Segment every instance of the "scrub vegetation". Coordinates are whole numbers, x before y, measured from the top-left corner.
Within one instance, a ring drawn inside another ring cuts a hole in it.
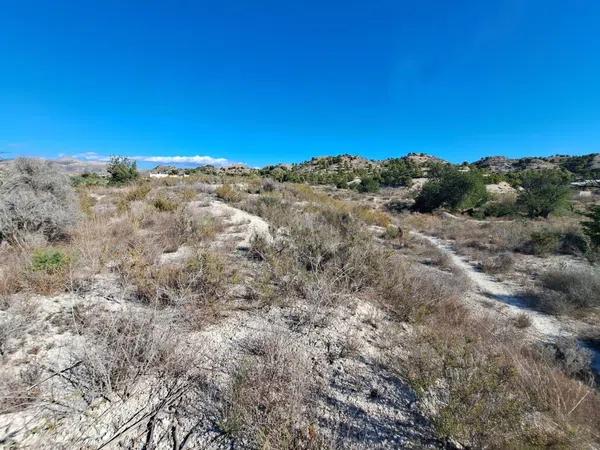
[[[600,444],[600,397],[588,344],[600,337],[600,313],[597,228],[598,191],[580,197],[568,183],[588,167],[572,159],[561,160],[549,173],[524,166],[506,174],[475,165],[453,166],[422,155],[376,163],[345,156],[314,159],[301,166],[241,170],[207,168],[183,171],[172,169],[162,178],[139,172],[133,161],[117,157],[110,161],[108,175],[65,176],[43,162],[20,158],[0,171],[0,397],[0,443],[17,448],[248,448],[267,449],[382,448],[597,448]]]

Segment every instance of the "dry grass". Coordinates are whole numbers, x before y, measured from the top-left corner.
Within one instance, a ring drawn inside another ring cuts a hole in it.
[[[317,434],[314,413],[314,381],[310,375],[310,364],[307,356],[297,349],[292,340],[287,341],[279,337],[260,338],[250,344],[252,355],[241,362],[226,392],[226,399],[219,425],[222,431],[235,442],[245,442],[252,447],[259,448],[288,449],[312,449],[323,448],[322,441]]]
[[[514,265],[514,257],[509,253],[505,252],[495,256],[487,256],[482,259],[478,265],[481,270],[487,273],[494,274],[506,273],[512,269]]]
[[[230,184],[224,184],[216,189],[216,194],[218,198],[227,202],[234,203],[241,201],[243,197],[242,193]]]
[[[452,437],[462,444],[479,448],[541,448],[549,445],[567,448],[582,448],[598,439],[594,434],[600,422],[600,397],[594,389],[572,378],[556,364],[522,342],[518,334],[494,320],[473,316],[466,311],[450,312],[445,308],[431,314],[410,343],[408,361],[400,365],[401,369],[421,393],[435,403],[435,420],[439,431],[444,435]]]
[[[576,268],[568,267],[544,272],[540,277],[538,285],[540,289],[535,296],[536,300],[536,306],[542,310],[554,314],[576,314],[580,315],[591,308],[596,308],[600,306],[600,274],[598,270],[593,268]]]
[[[500,220],[481,221],[470,219],[445,217],[427,214],[413,214],[405,217],[405,223],[419,230],[445,239],[454,241],[454,246],[464,253],[468,253],[474,250],[487,252],[492,255],[503,252],[526,251],[536,233],[557,236],[556,244],[552,248],[548,249],[548,253],[565,252],[572,252],[576,250],[571,248],[573,237],[581,235],[578,217],[555,217],[544,220],[514,220],[510,221]]]
[[[378,289],[381,301],[388,308],[402,321],[420,322],[430,315],[444,307],[455,303],[468,288],[468,281],[459,275],[450,274],[431,268],[423,267],[419,268],[413,267],[400,260],[392,261],[381,280]]]
[[[180,338],[173,326],[167,322],[155,311],[138,309],[120,311],[111,313],[93,310],[84,315],[79,326],[86,339],[86,344],[76,348],[71,356],[75,368],[69,372],[68,380],[88,403],[97,397],[110,398],[113,394],[123,400],[132,395],[141,380],[150,375],[167,378],[186,372],[185,364],[191,364],[179,350]]]

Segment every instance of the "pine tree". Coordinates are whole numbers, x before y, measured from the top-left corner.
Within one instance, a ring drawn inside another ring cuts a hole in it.
[[[591,220],[582,221],[582,225],[584,232],[590,239],[592,245],[596,248],[600,248],[600,205],[596,205],[591,208],[588,212],[583,214]]]

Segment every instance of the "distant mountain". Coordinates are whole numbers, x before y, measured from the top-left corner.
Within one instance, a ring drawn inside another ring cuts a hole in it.
[[[66,172],[66,173],[75,175],[77,174],[88,173],[107,174],[106,169],[106,163],[98,161],[84,161],[73,158],[65,158],[53,159],[45,160],[51,165],[59,168]],[[5,166],[11,163],[12,160],[2,160],[0,163],[0,169]]]
[[[558,155],[547,157],[527,157],[516,159],[511,159],[501,156],[492,156],[483,158],[473,163],[475,167],[488,170],[492,172],[503,173],[513,172],[523,170],[558,169],[563,169],[572,173],[576,178],[581,179],[600,178],[600,154],[596,153],[582,156]]]

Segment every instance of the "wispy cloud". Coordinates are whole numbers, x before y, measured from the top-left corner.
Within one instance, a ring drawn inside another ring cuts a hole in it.
[[[87,152],[83,152],[72,155],[72,157],[78,159],[86,161],[100,161],[105,162],[109,160],[109,157],[96,153],[98,152],[90,151],[85,151]]]
[[[196,155],[194,156],[135,156],[131,158],[139,161],[152,162],[162,164],[181,164],[204,165],[211,165],[219,167],[224,167],[232,165],[236,163],[225,158],[218,158],[207,156]]]

